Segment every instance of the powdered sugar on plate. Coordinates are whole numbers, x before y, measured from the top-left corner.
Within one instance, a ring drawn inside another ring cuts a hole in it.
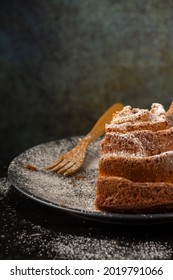
[[[95,206],[96,186],[96,182],[98,171],[98,163],[100,156],[100,139],[89,145],[83,166],[79,172],[72,176],[68,177],[44,169],[44,167],[50,164],[60,155],[72,149],[82,137],[72,137],[55,141],[44,143],[27,150],[12,161],[8,170],[8,177],[11,183],[20,191],[31,198],[52,207],[69,211],[74,214],[81,215],[94,220],[101,220],[105,222],[132,223],[159,223],[168,222],[173,220],[173,213],[159,214],[128,214],[112,213],[96,210]],[[29,170],[24,167],[25,164],[30,164],[37,167],[38,171]]]
[[[94,206],[95,196],[95,183],[97,175],[97,168],[99,156],[99,140],[92,143],[88,149],[84,165],[78,173],[69,177],[52,172],[44,170],[44,167],[51,163],[60,155],[71,149],[78,141],[81,137],[73,137],[71,138],[63,139],[58,141],[50,142],[36,146],[26,151],[13,160],[10,165],[8,175],[9,173],[9,178],[12,184],[26,194],[33,196],[38,199],[49,203],[53,203],[55,206],[72,208],[73,209],[80,209],[86,211],[95,210]],[[24,165],[28,163],[38,168],[38,172],[24,168]]]

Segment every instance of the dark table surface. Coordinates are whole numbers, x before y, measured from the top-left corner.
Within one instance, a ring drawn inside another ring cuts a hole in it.
[[[117,259],[121,260],[126,259],[157,259],[173,259],[173,223],[160,224],[130,225],[111,224],[107,223],[93,221],[80,217],[75,216],[69,213],[54,209],[34,201],[20,193],[9,183],[7,176],[7,166],[0,164],[0,259],[80,259]]]

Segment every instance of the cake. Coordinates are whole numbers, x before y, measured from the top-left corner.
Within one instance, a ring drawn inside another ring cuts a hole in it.
[[[119,112],[115,112],[111,122],[105,126],[105,135],[100,144],[101,154],[98,167],[98,176],[96,184],[96,198],[95,205],[98,210],[123,213],[161,213],[173,210],[173,102],[167,112],[162,105],[157,103],[153,103],[150,110],[146,109],[133,108],[130,106],[126,106]]]

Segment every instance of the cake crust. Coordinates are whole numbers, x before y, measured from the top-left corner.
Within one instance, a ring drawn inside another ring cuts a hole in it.
[[[169,211],[173,209],[173,183],[157,182],[134,182],[130,180],[119,177],[102,177],[97,180],[97,188],[96,209],[103,210],[112,212],[125,213],[154,213],[165,212]]]
[[[173,151],[169,151],[158,155],[147,157],[125,156],[114,154],[107,154],[100,159],[99,166],[99,174],[102,176],[117,176],[137,182],[173,182],[173,172],[172,168],[173,164]]]

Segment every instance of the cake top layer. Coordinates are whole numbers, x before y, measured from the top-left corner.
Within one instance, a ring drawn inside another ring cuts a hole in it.
[[[113,116],[111,123],[106,125],[106,131],[117,131],[124,132],[136,130],[149,130],[156,131],[166,129],[172,126],[173,124],[173,102],[170,106],[169,110],[166,112],[164,108],[161,104],[157,103],[153,103],[150,110],[146,109],[133,108],[129,105],[124,107],[121,111],[115,113]]]

